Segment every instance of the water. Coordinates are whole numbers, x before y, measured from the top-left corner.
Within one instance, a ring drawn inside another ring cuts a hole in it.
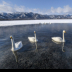
[[[49,24],[43,25],[45,24],[36,25],[37,24],[33,25],[26,25],[6,27],[0,27],[0,65],[0,69],[71,69],[72,67],[72,40],[71,42],[72,38],[72,24]],[[23,45],[23,46],[20,50],[16,52],[12,52],[11,49],[11,44],[10,35],[13,35],[15,42],[22,41]],[[51,37],[58,36],[62,37],[62,31],[65,30],[66,30],[65,38],[66,42],[64,43],[57,44],[57,43],[51,40]],[[29,42],[28,37],[33,37],[34,35],[34,31],[36,31],[38,41],[37,43],[33,43]],[[5,40],[1,40],[2,39],[7,39]]]

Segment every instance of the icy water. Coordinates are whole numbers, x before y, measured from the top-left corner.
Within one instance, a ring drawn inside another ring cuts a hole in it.
[[[33,25],[24,25],[18,26],[4,27],[0,27],[0,69],[72,69],[72,24],[49,24],[43,25],[45,24],[36,25],[37,24]],[[16,52],[12,52],[11,49],[11,44],[10,35],[13,35],[15,42],[22,41],[23,45],[23,46],[20,50]],[[62,31],[65,30],[66,30],[65,38],[66,42],[64,43],[58,44],[53,41],[52,41],[51,37],[58,36],[62,37]],[[38,41],[37,43],[33,43],[29,42],[28,37],[33,37],[34,35],[34,31],[36,31]],[[2,40],[2,39],[6,39],[7,40]]]

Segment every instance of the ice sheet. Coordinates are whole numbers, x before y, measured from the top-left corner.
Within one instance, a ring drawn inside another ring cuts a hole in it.
[[[0,21],[0,26],[9,26],[18,25],[22,25],[33,24],[37,24],[42,23],[40,24],[47,23],[72,23],[72,19],[47,19],[45,20],[20,20],[8,21]]]

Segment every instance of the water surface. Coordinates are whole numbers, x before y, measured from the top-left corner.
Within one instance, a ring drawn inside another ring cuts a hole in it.
[[[0,27],[0,65],[0,69],[71,69],[72,67],[72,24],[45,24],[47,25],[42,24],[36,25],[37,24],[33,25],[24,25],[18,26],[4,27]],[[22,41],[23,45],[23,46],[19,51],[15,52],[15,53],[11,51],[11,44],[10,35],[13,35],[15,42]],[[65,43],[57,44],[51,40],[51,37],[55,37],[58,36],[62,37],[62,31],[65,30],[66,30],[65,38],[66,42]],[[33,37],[34,35],[34,31],[36,31],[37,37],[37,39],[40,40],[36,43],[33,43],[29,42],[28,37]],[[2,39],[8,39],[6,40],[1,40]],[[18,62],[18,63],[16,62],[17,60]]]

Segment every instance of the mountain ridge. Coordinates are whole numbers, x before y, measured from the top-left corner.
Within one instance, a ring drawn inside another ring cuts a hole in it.
[[[69,15],[44,15],[36,13],[30,12],[16,12],[14,13],[0,13],[0,21],[3,20],[34,20],[47,19],[72,19],[72,15],[67,14]]]

